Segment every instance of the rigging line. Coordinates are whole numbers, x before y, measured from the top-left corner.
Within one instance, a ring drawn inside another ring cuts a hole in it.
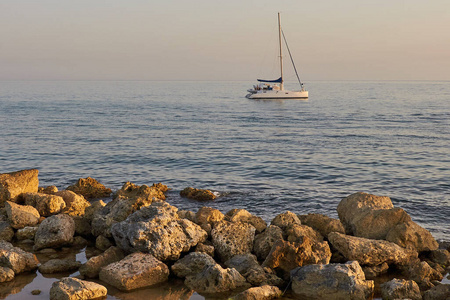
[[[301,87],[303,87],[303,83],[301,81],[299,76],[293,59],[288,45],[287,42],[286,38],[285,37],[284,32],[285,31],[281,30],[285,44],[286,44],[286,47],[288,51],[292,64],[298,80]]]

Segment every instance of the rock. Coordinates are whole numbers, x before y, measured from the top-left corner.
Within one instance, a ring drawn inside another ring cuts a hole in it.
[[[82,248],[86,247],[89,243],[89,241],[84,238],[80,236],[74,236],[73,243],[72,241],[72,246],[76,248]]]
[[[25,251],[17,247],[14,247],[10,242],[0,241],[0,266],[9,268],[13,270],[16,275],[21,273],[35,270],[38,266],[39,262],[34,254]]]
[[[26,240],[31,239],[29,240],[34,240],[35,235],[38,229],[38,226],[28,226],[21,229],[18,229],[15,235],[16,235],[16,239],[20,241],[22,240]]]
[[[33,295],[37,295],[41,294],[41,290],[35,289],[37,290],[32,290],[31,293]]]
[[[424,292],[423,296],[423,300],[431,300],[446,299],[446,300],[450,298],[450,284],[440,284]]]
[[[368,299],[372,294],[374,290],[374,281],[365,280],[364,274],[360,266],[357,262],[353,261],[345,264],[333,264],[323,265],[323,264],[303,266],[293,270],[291,273],[292,283],[292,290],[295,295],[302,299],[334,299],[338,300],[357,299]]]
[[[10,223],[6,221],[0,221],[0,240],[10,242],[14,236],[14,231],[10,225]]]
[[[220,221],[215,224],[211,234],[212,242],[219,259],[224,262],[235,255],[242,254],[251,253],[253,248],[253,243],[256,229],[252,225],[245,223],[233,223],[226,221]]]
[[[366,279],[374,279],[379,276],[386,273],[388,271],[389,267],[389,265],[385,262],[381,264],[376,266],[362,266]]]
[[[86,207],[84,216],[82,217],[89,221],[89,223],[91,222],[94,217],[95,214],[103,208],[106,204],[105,202],[101,200],[97,200],[97,201],[92,202],[90,206]]]
[[[156,259],[153,255],[136,252],[129,255],[120,261],[110,264],[107,266],[102,268],[99,274],[100,280],[108,283],[122,291],[128,291],[139,288],[151,286],[168,280],[169,272],[168,266]]]
[[[142,208],[131,215],[124,221],[113,225],[111,231],[117,246],[127,251],[140,251],[150,253],[162,261],[171,260],[177,260],[183,252],[189,251],[191,247],[195,246],[200,242],[204,242],[207,237],[207,233],[196,224],[186,219],[179,219],[177,212],[177,208],[172,206],[165,202],[154,202],[150,206]]]
[[[208,265],[215,265],[216,263],[212,257],[204,253],[192,252],[187,255],[173,264],[171,268],[172,271],[177,277],[184,278],[187,276],[195,275],[203,270],[204,267]]]
[[[427,290],[433,287],[432,281],[436,280],[440,282],[443,278],[443,275],[437,271],[432,268],[427,262],[421,261],[423,262],[417,261],[404,268],[404,272],[408,279],[414,280],[419,286],[421,290]]]
[[[0,283],[7,282],[13,280],[15,275],[14,271],[10,268],[6,267],[0,267]]]
[[[293,225],[286,230],[287,240],[291,242],[303,241],[303,237],[307,236],[310,239],[315,242],[323,242],[323,236],[312,228],[308,226],[304,225],[293,224]]]
[[[260,217],[255,216],[249,213],[247,210],[243,209],[233,209],[226,213],[226,220],[232,222],[241,222],[251,224],[256,230],[256,232],[260,233],[266,229],[267,225],[265,221]]]
[[[101,235],[96,238],[95,247],[100,250],[104,251],[114,245],[113,244],[108,238],[107,238]]]
[[[283,240],[283,232],[280,227],[273,225],[269,225],[265,231],[255,236],[254,243],[254,252],[257,256],[259,260],[265,260],[267,256],[270,252],[275,242],[279,240]]]
[[[300,242],[290,242],[282,240],[278,240],[273,246],[269,254],[261,266],[273,269],[277,268],[285,272],[289,272],[296,267],[312,264],[328,264],[331,257],[331,252],[327,242],[318,243],[310,240],[310,239],[306,237]]]
[[[386,240],[395,243],[400,246],[404,248],[413,249],[419,252],[437,250],[439,246],[437,242],[433,237],[430,232],[412,221],[409,221],[404,223],[399,224],[393,228],[389,232],[386,237]]]
[[[107,289],[103,286],[99,284],[92,282],[82,280],[72,277],[65,277],[58,281],[54,282],[50,290],[50,300],[68,300],[91,299],[100,299],[107,296]]]
[[[110,264],[121,260],[124,258],[124,254],[122,250],[118,248],[113,246],[108,249],[103,253],[97,256],[91,257],[86,263],[81,266],[79,270],[80,274],[88,278],[97,278],[102,267],[104,267]]]
[[[78,269],[81,265],[81,263],[72,259],[52,259],[41,265],[39,267],[39,271],[43,274],[55,273],[64,272],[74,271]]]
[[[388,264],[393,264],[404,265],[417,258],[418,255],[416,251],[405,249],[393,243],[381,240],[375,240],[356,237],[345,235],[335,232],[328,234],[329,242],[348,260],[355,260],[359,262],[359,264],[373,266],[379,265],[385,262]]]
[[[31,169],[29,170],[24,170],[15,172],[7,173],[0,174],[0,206],[3,206],[6,201],[16,202],[18,196],[23,193],[30,192],[37,192],[39,184],[38,177],[38,169]]]
[[[212,191],[204,189],[198,189],[190,187],[187,187],[180,192],[180,195],[187,198],[202,201],[207,201],[216,199],[217,197]]]
[[[53,195],[58,192],[58,188],[56,186],[52,185],[51,186],[43,187],[39,187],[37,192],[40,193],[48,194]]]
[[[429,255],[428,255],[430,260],[435,263],[446,267],[449,266],[450,266],[450,253],[448,250],[442,249],[437,249],[439,250],[434,250],[430,251]]]
[[[62,197],[52,195],[36,193],[22,193],[19,198],[27,205],[35,207],[41,216],[45,216],[45,217],[57,214],[61,212],[66,206],[66,205]]]
[[[47,218],[40,224],[38,229],[35,235],[35,244],[34,249],[37,250],[45,248],[49,248],[53,247],[57,248],[66,245],[71,245],[75,231],[75,224],[73,220],[70,216],[63,214],[59,214]]]
[[[84,178],[86,179],[80,178],[76,184],[69,186],[66,190],[72,191],[83,196],[87,199],[99,198],[104,197],[109,197],[112,192],[111,189],[107,188],[96,180],[90,177]]]
[[[225,217],[225,215],[218,210],[213,208],[207,207],[201,207],[197,212],[195,216],[195,223],[199,225],[204,230],[208,233],[208,235],[211,233],[212,227],[215,222],[217,222],[222,221]]]
[[[334,232],[345,233],[344,227],[338,219],[334,219],[322,214],[310,213],[306,215],[298,215],[302,225],[306,225],[310,227],[319,232],[322,236],[327,237],[329,233]]]
[[[215,249],[213,245],[211,245],[204,243],[198,243],[194,251],[197,252],[204,253],[212,257],[214,257]]]
[[[232,291],[237,289],[241,289],[250,287],[243,276],[235,269],[224,269],[218,264],[213,265],[208,265],[199,273],[195,275],[186,277],[185,284],[188,288],[192,289],[201,294],[218,294],[227,292]]]
[[[383,196],[378,196],[360,192],[357,192],[341,200],[337,208],[338,215],[340,220],[344,226],[348,234],[353,234],[352,221],[356,216],[361,214],[368,210],[379,209],[390,209],[394,208],[390,198]]]
[[[273,220],[272,220],[270,225],[274,225],[280,227],[283,231],[284,232],[294,224],[302,225],[301,224],[301,222],[297,215],[289,211],[277,215]]]
[[[274,286],[266,285],[262,285],[264,286],[250,288],[238,294],[231,298],[233,300],[268,300],[280,298],[282,296],[282,292],[278,287]]]
[[[387,300],[401,299],[422,300],[422,295],[421,295],[419,287],[415,281],[409,280],[397,279],[395,278],[381,285],[381,291],[382,299]]]
[[[91,206],[91,204],[81,195],[77,194],[72,191],[66,190],[58,192],[57,191],[54,195],[62,197],[63,201],[65,202],[66,206],[62,212],[71,216],[83,216],[87,207]]]
[[[89,220],[84,216],[72,216],[75,226],[75,234],[83,236],[88,237],[92,236],[92,227]]]
[[[125,220],[128,216],[144,207],[148,206],[154,202],[159,202],[165,198],[164,194],[156,187],[149,187],[145,185],[137,186],[131,183],[127,182],[117,193],[114,199],[96,212],[92,219],[92,233],[94,236],[103,235],[106,237],[111,237],[111,229],[112,225]]]
[[[182,219],[187,219],[193,222],[195,222],[195,213],[191,211],[185,210],[178,210],[178,216]]]
[[[5,205],[7,215],[10,222],[11,227],[16,228],[14,229],[19,229],[23,228],[27,226],[33,226],[38,224],[40,216],[38,211],[32,206],[27,206],[19,205],[13,202],[7,201]]]

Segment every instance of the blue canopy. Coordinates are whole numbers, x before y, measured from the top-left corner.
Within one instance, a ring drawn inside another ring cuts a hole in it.
[[[257,81],[261,82],[265,82],[278,83],[282,83],[282,77],[279,78],[274,80],[267,80],[261,79],[257,79]]]

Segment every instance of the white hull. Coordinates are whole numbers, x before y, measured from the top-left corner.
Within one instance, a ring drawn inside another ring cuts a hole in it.
[[[308,97],[308,91],[299,91],[277,90],[260,90],[255,93],[251,93],[246,96],[249,99],[307,99]]]

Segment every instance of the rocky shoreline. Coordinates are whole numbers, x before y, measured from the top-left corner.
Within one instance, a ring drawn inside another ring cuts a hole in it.
[[[111,196],[112,192],[93,178],[79,179],[77,183],[59,192],[55,186],[39,187],[37,169],[0,174],[0,286],[13,281],[18,274],[37,272],[51,274],[79,271],[80,275],[75,277],[64,277],[54,283],[49,291],[51,299],[89,299],[106,298],[108,291],[105,286],[112,286],[120,291],[127,292],[162,284],[175,278],[183,280],[188,292],[176,298],[188,299],[194,291],[208,299],[275,299],[287,296],[298,299],[372,299],[376,293],[384,299],[446,299],[450,297],[450,285],[441,282],[449,272],[450,261],[449,244],[437,242],[429,232],[413,221],[406,211],[393,205],[390,198],[359,192],[342,199],[337,208],[339,220],[320,214],[297,214],[289,211],[281,212],[268,223],[243,209],[232,209],[227,213],[205,206],[195,212],[178,209],[166,202],[165,194],[169,188],[161,183],[138,186],[129,182],[113,194],[112,201],[107,203],[97,199]],[[37,257],[44,254],[57,254],[71,248],[82,248],[89,245],[96,247],[83,264],[74,257],[66,259],[54,258],[41,263]],[[216,197],[211,191],[188,188],[182,191],[184,197],[200,197],[198,201],[207,201]]]

